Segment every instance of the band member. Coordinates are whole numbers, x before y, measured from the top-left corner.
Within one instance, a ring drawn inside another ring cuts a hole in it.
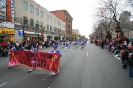
[[[57,45],[55,45],[53,46],[54,50],[51,51],[53,53],[57,53],[60,54],[60,57],[61,57],[61,54],[59,50],[57,50]],[[54,76],[57,73],[52,72],[52,76]],[[59,64],[59,67],[58,67],[58,73],[59,73],[59,68],[61,65]],[[59,62],[60,63],[60,62]]]
[[[30,51],[33,52],[37,52],[37,50],[32,47]],[[34,59],[31,59],[31,63],[35,63]],[[32,72],[33,69],[31,69],[27,72],[29,73]],[[34,68],[35,70],[35,67]]]
[[[68,48],[69,44],[68,45],[68,41],[66,41],[64,42],[65,52],[66,52]]]

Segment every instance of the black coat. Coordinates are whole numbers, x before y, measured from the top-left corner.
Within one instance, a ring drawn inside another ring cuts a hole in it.
[[[129,51],[125,50],[124,49],[124,53],[122,55],[122,60],[128,60],[129,55]]]
[[[132,67],[133,67],[133,54],[128,60],[128,65]]]

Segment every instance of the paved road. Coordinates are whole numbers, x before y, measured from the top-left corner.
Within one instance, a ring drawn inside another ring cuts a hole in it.
[[[60,49],[62,54],[63,54],[61,58],[62,69],[61,69],[59,74],[55,76],[51,76],[51,72],[42,70],[34,70],[34,71],[30,73],[26,73],[28,72],[28,68],[21,66],[17,66],[11,69],[7,69],[8,58],[4,58],[0,59],[0,88],[49,88],[47,87],[52,88],[133,88],[133,79],[130,79],[128,76],[128,69],[122,69],[121,66],[121,61],[115,58],[114,58],[112,54],[108,54],[106,49],[101,49],[100,47],[96,46],[93,44],[88,43],[82,50],[81,47],[75,48],[73,46],[66,52],[64,52],[64,49],[60,47],[58,48]],[[47,48],[49,49],[45,49],[45,51],[51,51],[52,48]]]

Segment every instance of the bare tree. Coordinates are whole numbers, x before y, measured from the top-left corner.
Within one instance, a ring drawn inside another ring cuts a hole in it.
[[[15,24],[21,26],[24,31],[25,31],[25,29],[29,27],[28,20],[26,19],[24,19],[20,17],[15,17]]]
[[[131,13],[127,11],[123,11],[120,15],[119,19],[120,17],[120,25],[122,29],[130,29],[130,19]]]
[[[23,32],[23,38],[25,41],[25,36],[24,38],[25,34],[26,29],[30,28],[30,24],[29,26],[28,21],[27,19],[24,19],[20,17],[15,17],[14,19],[15,23],[15,27],[18,28],[22,28]]]
[[[121,29],[120,25],[120,21],[119,16],[122,11],[123,9],[124,11],[124,5],[122,4],[122,0],[108,0],[104,1],[106,0],[101,0],[100,4],[101,2],[101,7],[99,8],[101,12],[98,16],[101,17],[108,19],[109,19],[113,20],[112,19],[116,22],[117,28],[118,28],[121,35],[122,37],[124,35]]]
[[[131,6],[132,8],[133,6],[133,0],[125,0],[125,2]]]

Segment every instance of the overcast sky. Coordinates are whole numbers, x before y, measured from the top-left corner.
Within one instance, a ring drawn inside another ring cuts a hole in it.
[[[94,20],[93,14],[95,13],[95,9],[97,6],[97,0],[33,0],[45,8],[49,11],[59,10],[64,9],[68,11],[69,13],[73,18],[73,23],[72,28],[75,29],[79,29],[79,30],[81,34],[86,36],[87,38],[92,31],[92,27]]]

